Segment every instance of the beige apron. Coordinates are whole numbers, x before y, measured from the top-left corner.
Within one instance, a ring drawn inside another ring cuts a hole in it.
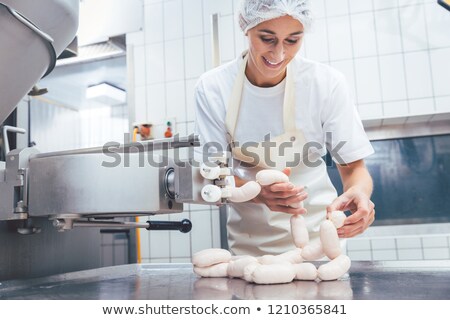
[[[316,167],[307,166],[299,157],[303,155],[303,148],[306,142],[303,132],[296,128],[295,117],[295,82],[293,78],[295,73],[295,65],[292,61],[288,66],[283,107],[283,117],[284,133],[269,140],[277,146],[271,148],[267,155],[262,143],[253,143],[250,147],[242,148],[243,142],[239,141],[240,145],[234,140],[234,135],[239,113],[248,55],[245,55],[234,84],[226,116],[226,125],[228,133],[228,141],[231,147],[234,160],[234,170],[236,175],[245,180],[255,180],[255,176],[258,171],[265,168],[281,170],[293,163],[298,163],[295,167],[291,167],[290,181],[295,185],[307,187],[308,197],[304,202],[304,207],[308,210],[305,216],[311,239],[318,238],[319,224],[326,218],[326,208],[337,196],[336,191],[327,174],[325,162],[315,154],[309,155],[310,159],[315,161]],[[228,221],[228,240],[231,251],[236,255],[247,254],[257,256],[267,254],[279,254],[295,248],[290,233],[290,214],[270,211],[266,205],[250,203],[235,203],[231,205]]]

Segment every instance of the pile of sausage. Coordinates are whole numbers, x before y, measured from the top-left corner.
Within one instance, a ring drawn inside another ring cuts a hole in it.
[[[290,220],[293,242],[297,248],[279,255],[265,255],[260,257],[244,256],[232,256],[228,250],[214,248],[203,250],[194,254],[192,258],[195,273],[202,277],[225,277],[240,278],[256,284],[271,284],[288,283],[294,280],[335,280],[341,277],[349,270],[351,262],[348,256],[342,254],[337,229],[343,225],[346,217],[342,211],[335,211],[330,214],[329,220],[323,221],[320,227],[320,242],[314,243],[309,243],[309,236],[304,217],[300,215],[293,215]],[[257,196],[262,186],[280,182],[289,182],[288,176],[277,170],[261,170],[256,177],[257,182],[252,181],[239,188],[235,188],[231,201],[240,202],[247,201]],[[325,256],[331,260],[317,268],[314,264],[304,261],[315,261],[323,258]]]

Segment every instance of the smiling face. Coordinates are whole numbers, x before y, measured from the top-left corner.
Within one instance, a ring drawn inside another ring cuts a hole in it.
[[[273,86],[281,82],[284,78],[286,74],[286,68],[289,62],[293,59],[300,49],[303,37],[304,26],[298,20],[288,16],[281,17],[263,22],[248,31],[249,49],[249,59],[246,71],[246,75],[249,81],[256,86],[265,87]]]

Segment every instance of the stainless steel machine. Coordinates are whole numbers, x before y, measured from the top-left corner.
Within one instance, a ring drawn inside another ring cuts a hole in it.
[[[180,230],[187,233],[191,227],[190,221],[133,223],[113,220],[119,217],[183,212],[183,203],[216,203],[225,202],[230,193],[225,178],[231,174],[227,164],[227,158],[222,155],[208,159],[208,164],[196,165],[188,160],[182,161],[171,156],[178,148],[188,148],[192,151],[199,143],[198,137],[193,136],[152,141],[107,145],[97,148],[50,153],[41,153],[35,148],[9,150],[7,132],[24,133],[23,129],[7,126],[3,126],[3,137],[6,162],[0,162],[0,220],[26,220],[35,217],[48,217],[60,231],[86,226]],[[55,65],[56,58],[73,39],[77,30],[79,0],[47,0],[36,2],[24,1],[0,0],[0,42],[2,46],[0,64],[0,123],[4,121],[22,98],[26,95],[39,79],[51,72]],[[17,230],[25,234],[39,232],[37,228],[30,225]]]

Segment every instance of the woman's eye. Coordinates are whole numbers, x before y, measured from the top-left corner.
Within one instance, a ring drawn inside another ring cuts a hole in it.
[[[261,40],[266,43],[270,43],[274,42],[274,39],[272,38],[267,38],[261,37]]]
[[[286,39],[286,42],[290,44],[296,44],[298,41],[298,39]]]

